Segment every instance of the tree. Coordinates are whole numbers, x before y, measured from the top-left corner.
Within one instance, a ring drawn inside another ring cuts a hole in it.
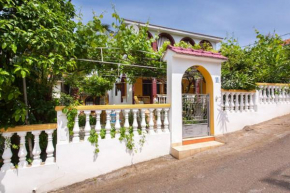
[[[30,123],[49,122],[56,118],[53,108],[56,102],[52,100],[52,89],[55,84],[61,77],[62,73],[69,69],[73,69],[75,65],[75,61],[73,60],[75,47],[74,36],[75,23],[72,19],[75,15],[74,7],[70,1],[62,0],[12,0],[8,1],[4,0],[0,0],[0,41],[1,39],[0,56],[0,127],[6,127],[10,125],[23,124],[25,118],[26,112],[29,112],[29,119]],[[23,79],[26,79],[28,107],[25,106],[23,96]]]
[[[228,57],[228,60],[222,64],[222,87],[225,89],[243,89],[247,90],[256,89],[256,82],[275,83],[290,83],[290,76],[289,55],[287,55],[287,51],[289,53],[281,38],[277,34],[273,34],[263,35],[256,31],[257,36],[255,37],[257,38],[253,45],[242,48],[234,38],[230,38],[223,42],[222,43],[220,52],[225,56]]]

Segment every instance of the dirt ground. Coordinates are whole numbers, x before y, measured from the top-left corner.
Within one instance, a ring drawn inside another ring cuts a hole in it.
[[[290,192],[290,115],[286,115],[266,122],[251,126],[247,126],[241,131],[236,132],[217,137],[217,141],[225,143],[225,145],[199,153],[191,157],[181,160],[177,160],[169,155],[120,169],[116,171],[53,191],[54,193],[91,192],[252,192]]]

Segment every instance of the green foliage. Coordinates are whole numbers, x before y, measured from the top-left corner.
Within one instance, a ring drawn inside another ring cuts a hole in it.
[[[41,0],[21,1],[11,0],[9,1],[1,0],[0,13],[0,53],[0,127],[23,124],[27,110],[30,118],[30,123],[49,122],[55,121],[55,112],[53,111],[55,103],[52,99],[52,87],[66,69],[71,69],[74,67],[73,54],[75,45],[74,40],[74,33],[75,23],[72,19],[75,14],[74,6],[69,1],[63,0],[59,0],[39,1]],[[26,77],[27,85],[28,100],[29,106],[25,108],[23,97],[23,90],[22,79]]]
[[[88,141],[95,146],[95,150],[94,152],[95,154],[99,153],[99,147],[98,143],[99,137],[98,133],[94,130],[91,130],[90,133],[90,137],[89,135]]]
[[[113,82],[105,78],[97,76],[98,75],[94,75],[90,77],[86,77],[82,83],[83,83],[81,87],[84,93],[93,97],[104,96],[109,89],[110,91],[113,87],[113,83],[114,85],[115,81]]]
[[[228,61],[224,62],[222,65],[222,88],[227,89],[240,89],[251,90],[256,88],[256,82],[277,83],[289,83],[290,79],[289,52],[285,46],[283,46],[283,42],[280,37],[276,34],[263,35],[256,31],[257,36],[256,37],[257,39],[253,45],[248,47],[242,48],[235,39],[231,38],[226,39],[226,41],[222,42],[221,48],[221,52],[224,56],[228,57]]]

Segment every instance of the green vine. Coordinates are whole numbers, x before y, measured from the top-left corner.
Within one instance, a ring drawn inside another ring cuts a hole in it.
[[[134,137],[133,128],[131,127],[129,127],[129,131],[128,135],[126,132],[126,128],[122,127],[121,127],[119,131],[118,131],[120,134],[119,140],[122,141],[124,140],[126,144],[126,148],[130,150],[134,150],[135,153],[137,153],[137,149],[135,144]],[[91,144],[95,146],[95,153],[99,153],[99,147],[98,143],[99,141],[99,137],[101,137],[101,139],[104,139],[106,134],[106,130],[103,128],[102,128],[99,135],[95,130],[91,130],[88,140]],[[146,141],[146,137],[145,132],[142,132],[139,128],[138,131],[139,135],[141,135],[139,142],[140,147],[144,147],[143,146]],[[113,127],[110,132],[112,138],[115,138],[117,130]]]
[[[93,152],[98,153],[99,153],[99,147],[98,142],[99,138],[98,140],[99,136],[98,134],[95,130],[91,130],[90,133],[90,137],[89,135],[88,141],[95,146],[95,151]]]

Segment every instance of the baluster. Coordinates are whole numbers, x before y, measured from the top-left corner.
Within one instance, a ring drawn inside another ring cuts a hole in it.
[[[146,116],[145,115],[146,109],[141,109],[141,118],[142,116],[141,126],[142,132],[146,132],[146,121],[145,120]]]
[[[224,97],[225,93],[222,92],[221,95],[221,108],[224,112],[224,106],[225,108],[224,101]]]
[[[12,168],[10,167],[13,167],[13,164],[11,162],[12,153],[10,145],[11,145],[11,139],[12,133],[3,133],[2,135],[5,139],[5,144],[4,151],[2,155],[3,161],[4,159],[3,163],[4,163],[1,168],[1,171],[4,172]]]
[[[49,129],[51,130],[45,130],[46,134],[47,132],[48,138],[48,142],[46,150],[47,156],[45,163],[45,164],[49,164],[54,163],[55,159],[54,158],[53,152],[54,153],[53,139],[52,135],[54,131],[55,130]]]
[[[239,110],[239,93],[236,93],[235,96],[236,96],[235,101],[235,112],[238,112]]]
[[[244,108],[244,94],[242,93],[240,93],[240,111],[243,112]]]
[[[283,88],[281,87],[279,87],[279,95],[280,101],[282,104],[284,100],[284,96],[282,95],[284,95],[283,90]]]
[[[271,102],[274,103],[275,101],[275,97],[274,88],[276,87],[272,86],[271,87]]]
[[[90,135],[91,126],[90,125],[90,117],[91,111],[89,110],[88,110],[84,111],[84,112],[86,116],[86,121],[84,130],[85,134],[84,140],[87,141]]]
[[[271,86],[273,87],[272,91],[273,90],[274,97],[273,98],[273,103],[277,103],[277,101],[279,94],[277,93],[278,89],[279,88],[275,86]]]
[[[225,102],[225,111],[228,111],[229,109],[229,93],[227,92],[224,94],[226,95]]]
[[[116,120],[115,127],[116,131],[115,134],[115,138],[119,138],[120,134],[120,128],[121,128],[119,115],[120,115],[121,110],[120,109],[116,109],[118,110],[115,110],[116,114]]]
[[[234,97],[234,93],[230,93],[230,111],[234,111],[234,103],[233,99]]]
[[[281,89],[278,85],[276,88],[276,94],[277,92],[276,97],[276,101],[277,103],[281,102],[282,94],[281,96],[282,92],[281,94]]]
[[[245,93],[245,110],[246,112],[249,111],[249,105],[250,107],[249,102],[249,93]]]
[[[249,98],[250,96],[249,100],[250,100],[249,108],[251,112],[254,112],[254,104],[253,99],[255,94],[253,93],[249,93]]]
[[[267,102],[270,103],[271,101],[271,95],[270,86],[267,86]]]
[[[28,164],[26,160],[27,152],[25,144],[25,137],[27,133],[28,132],[23,131],[25,132],[17,132],[17,134],[20,138],[20,148],[18,153],[19,159],[18,167],[21,168],[27,167]]]
[[[111,122],[111,116],[110,115],[112,110],[106,110],[106,123],[105,127],[106,133],[105,138],[107,139],[111,138],[111,134],[110,133],[111,129],[111,125],[110,120]]]
[[[260,103],[261,103],[265,102],[264,95],[264,86],[259,86],[260,90],[259,91],[259,99]]]
[[[96,122],[95,129],[98,134],[100,134],[101,128],[100,117],[100,113],[101,115],[102,110],[97,110],[95,111],[96,115]]]
[[[153,127],[154,127],[153,114],[154,109],[149,109],[150,113],[149,129],[148,133],[151,134],[155,134]]]
[[[160,113],[162,109],[158,108],[156,109],[157,113],[157,120],[156,125],[157,123],[157,128],[156,133],[158,134],[162,133],[161,126],[161,118]]]
[[[41,132],[42,131],[32,131],[32,133],[34,136],[34,147],[32,152],[33,156],[33,159],[32,166],[39,166],[41,164],[42,160],[40,158],[41,151],[39,143],[39,136]]]
[[[290,102],[290,93],[289,90],[290,92],[289,88],[289,86],[286,91],[286,96],[287,102]]]
[[[124,132],[127,134],[129,134],[129,126],[130,128],[129,122],[129,118],[128,120],[129,116],[130,115],[128,115],[130,111],[129,109],[126,109],[123,111],[125,115],[125,120],[124,127],[126,131]]]
[[[133,134],[136,135],[134,136],[139,135],[138,132],[137,127],[138,129],[137,115],[138,109],[133,109],[133,126],[132,124],[133,128]]]
[[[79,134],[80,129],[79,126],[79,119],[78,114],[79,116],[80,111],[77,111],[77,114],[75,118],[75,121],[73,129],[73,140],[71,141],[75,142],[79,142],[80,141]]]
[[[285,102],[286,104],[287,99],[286,101],[286,97],[285,88],[281,87],[282,100],[284,104]]]
[[[168,114],[169,108],[164,108],[164,131],[165,133],[169,133],[170,132],[169,127]]]

